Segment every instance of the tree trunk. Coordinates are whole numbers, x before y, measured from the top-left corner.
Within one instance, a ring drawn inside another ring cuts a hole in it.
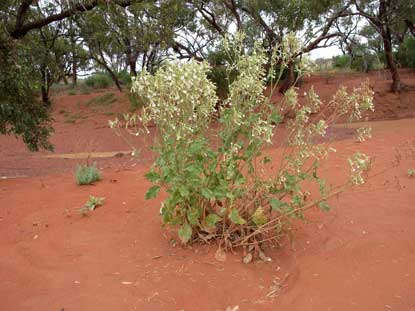
[[[393,80],[391,88],[392,92],[399,92],[401,88],[400,78],[395,61],[393,56],[392,41],[391,30],[390,30],[388,14],[388,10],[390,3],[389,1],[379,0],[379,18],[381,22],[378,26],[382,37],[384,49],[388,67],[391,73],[392,79]]]
[[[290,88],[294,85],[295,81],[295,64],[294,62],[290,62],[288,65],[287,70],[287,75],[284,81],[279,90],[280,93],[284,93]]]
[[[72,51],[72,83],[74,86],[77,85],[77,64],[76,45],[76,41],[73,35],[72,35],[71,39]]]
[[[45,106],[50,106],[50,101],[48,92],[47,88],[43,85],[42,84],[41,89],[42,101]]]
[[[116,86],[119,91],[122,92],[122,88],[121,83],[118,78],[116,74],[107,66],[105,66],[106,69],[110,75]]]
[[[48,72],[46,66],[43,65],[41,69],[42,82],[41,85],[41,95],[42,101],[45,106],[49,107],[51,103],[50,104],[49,93],[49,85],[50,77]]]
[[[137,77],[136,64],[136,58],[135,58],[130,54],[128,54],[127,57],[128,65],[130,69],[130,74],[135,77],[136,75]]]
[[[99,58],[99,56],[92,54],[91,55],[92,58],[100,65],[105,68],[105,69],[109,74],[111,78],[115,84],[117,88],[120,92],[122,92],[122,88],[121,83],[118,78],[116,74],[114,72],[106,62],[103,54],[101,50],[99,52],[102,59]]]
[[[399,92],[401,87],[400,77],[399,74],[393,55],[392,45],[391,41],[391,37],[389,27],[386,26],[386,30],[382,32],[382,36],[385,54],[387,62],[388,67],[391,73],[392,79],[392,85],[391,90],[394,92]]]

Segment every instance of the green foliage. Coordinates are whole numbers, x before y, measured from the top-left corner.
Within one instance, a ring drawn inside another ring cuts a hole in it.
[[[112,85],[112,81],[110,77],[108,75],[100,73],[96,73],[86,78],[84,82],[86,86],[91,88],[98,89],[104,89],[109,87]]]
[[[415,38],[411,37],[406,37],[404,41],[399,47],[397,54],[397,59],[403,67],[415,68]]]
[[[84,215],[88,214],[89,212],[93,211],[98,207],[103,205],[105,198],[103,197],[97,197],[90,195],[89,199],[88,200],[83,207],[80,208],[80,212]]]
[[[11,45],[4,49],[0,49],[0,134],[11,135],[22,138],[29,150],[34,151],[41,149],[53,150],[53,148],[48,139],[52,131],[49,107],[40,102],[38,90],[39,85],[32,75],[30,65],[27,61],[26,54],[30,52],[23,45],[13,46]],[[18,57],[19,53],[22,56]]]
[[[216,88],[216,93],[219,99],[226,99],[229,94],[229,84],[233,82],[236,77],[236,71],[230,71],[228,67],[229,63],[229,56],[222,50],[209,52],[208,59],[209,64],[212,66],[207,74],[207,78],[215,84]]]
[[[125,85],[129,87],[131,84],[131,74],[124,70],[117,74],[119,81],[120,79],[121,84]]]
[[[343,69],[350,69],[351,61],[351,56],[347,55],[339,55],[333,57],[333,67]]]
[[[91,165],[85,164],[87,165],[79,165],[76,167],[75,174],[76,181],[78,185],[88,185],[92,184],[97,181],[101,180],[101,175],[98,169],[95,164]]]
[[[349,55],[339,55],[333,57],[333,67],[340,69],[351,69],[356,71],[365,72],[381,68],[382,66],[380,63],[380,58],[376,55],[363,50],[361,54],[357,53],[353,58]]]
[[[145,103],[143,99],[140,95],[135,93],[130,90],[128,90],[127,95],[127,97],[131,105],[131,109],[132,111],[136,111],[144,107]]]
[[[139,115],[125,115],[125,126],[117,119],[109,123],[114,128],[125,127],[131,129],[138,120],[145,127],[136,131],[130,130],[133,135],[148,132],[147,125],[155,123],[158,129],[157,143],[153,147],[158,156],[152,169],[145,177],[154,184],[146,194],[146,199],[155,198],[162,188],[167,192],[167,197],[162,203],[161,214],[164,223],[178,227],[178,233],[182,243],[189,243],[197,239],[221,238],[225,248],[253,244],[279,239],[292,219],[304,219],[303,211],[315,205],[324,211],[330,209],[326,201],[334,191],[318,174],[319,163],[325,159],[332,150],[328,145],[315,143],[318,138],[324,136],[328,125],[325,119],[334,120],[339,116],[349,116],[351,121],[360,119],[363,112],[374,109],[371,101],[373,94],[367,83],[349,93],[344,87],[338,91],[330,103],[338,114],[330,117],[320,112],[321,101],[311,88],[304,105],[299,105],[296,89],[290,88],[281,102],[295,111],[296,117],[287,123],[287,136],[278,138],[286,142],[288,150],[283,158],[274,160],[262,154],[265,148],[272,143],[275,128],[282,119],[279,107],[264,96],[267,77],[273,76],[276,72],[265,72],[264,68],[267,58],[261,46],[257,43],[250,53],[244,52],[243,35],[238,34],[234,41],[224,41],[224,47],[231,59],[230,69],[239,73],[229,87],[229,96],[225,101],[215,130],[211,130],[212,118],[217,100],[215,86],[207,77],[210,67],[205,63],[190,62],[186,63],[174,62],[165,64],[154,76],[144,71],[133,83],[132,90],[143,98],[147,104]],[[351,174],[344,186],[351,186],[363,183],[363,173],[369,169],[369,160],[364,154],[357,154],[350,159]],[[291,62],[291,55],[297,53],[297,42],[293,36],[289,36],[272,57],[276,63],[287,64]],[[314,182],[319,190],[318,197],[310,202],[308,189]],[[296,65],[298,73],[307,73],[309,66],[305,59]],[[269,164],[277,162],[280,166],[269,171]]]

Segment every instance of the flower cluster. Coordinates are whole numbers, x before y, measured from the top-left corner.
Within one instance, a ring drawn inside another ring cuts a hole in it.
[[[214,110],[217,99],[215,91],[215,86],[206,78],[206,74],[210,68],[207,63],[199,63],[193,60],[187,63],[173,62],[166,63],[154,76],[145,71],[132,82],[132,92],[136,93],[146,103],[141,116],[141,120],[145,126],[151,121],[155,122],[167,137],[173,136],[178,139],[191,135],[196,131],[204,129],[208,123],[209,117]]]
[[[358,152],[348,159],[348,161],[350,169],[350,181],[355,185],[360,185],[365,183],[364,173],[369,170],[371,163],[370,158],[366,155],[362,153]]]

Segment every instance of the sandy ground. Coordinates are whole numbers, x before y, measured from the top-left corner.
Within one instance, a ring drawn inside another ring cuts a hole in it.
[[[214,260],[215,245],[184,248],[174,242],[175,234],[162,227],[159,215],[159,200],[145,201],[142,196],[149,186],[144,177],[149,162],[145,159],[138,163],[126,156],[96,159],[103,172],[103,180],[91,186],[76,186],[72,172],[74,165],[85,160],[44,158],[50,153],[28,154],[18,141],[0,136],[0,175],[10,177],[29,174],[32,178],[9,178],[0,180],[0,296],[2,310],[100,311],[105,310],[224,310],[238,306],[240,310],[333,310],[337,311],[362,310],[415,310],[415,179],[407,176],[407,168],[415,168],[415,119],[372,122],[374,138],[365,144],[357,144],[350,136],[334,142],[339,156],[327,163],[326,174],[333,179],[342,178],[347,156],[353,150],[360,150],[375,158],[372,175],[389,167],[387,172],[372,178],[364,187],[345,193],[330,202],[334,209],[328,213],[309,211],[306,223],[297,225],[294,242],[286,241],[282,247],[266,249],[272,260],[269,264],[259,261],[246,265],[241,262],[241,253],[229,254],[225,263]],[[55,111],[56,133],[53,139],[58,153],[117,152],[129,149],[105,127],[107,116],[100,111],[94,113],[80,106],[89,117],[74,124],[65,122],[61,109],[76,111],[78,99],[83,100],[83,95],[57,98]],[[78,211],[90,195],[106,197],[105,204],[85,218]],[[393,108],[396,114],[393,118],[410,116],[414,102],[409,100],[408,108]],[[402,159],[400,165],[393,168],[392,162],[396,157],[395,146],[401,151]]]

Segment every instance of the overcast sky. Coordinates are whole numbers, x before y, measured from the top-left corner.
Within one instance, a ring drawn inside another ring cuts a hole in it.
[[[320,58],[330,59],[331,58],[336,55],[338,55],[342,54],[341,50],[337,47],[335,46],[331,46],[329,47],[317,49],[312,50],[309,54],[310,58],[313,60]]]

